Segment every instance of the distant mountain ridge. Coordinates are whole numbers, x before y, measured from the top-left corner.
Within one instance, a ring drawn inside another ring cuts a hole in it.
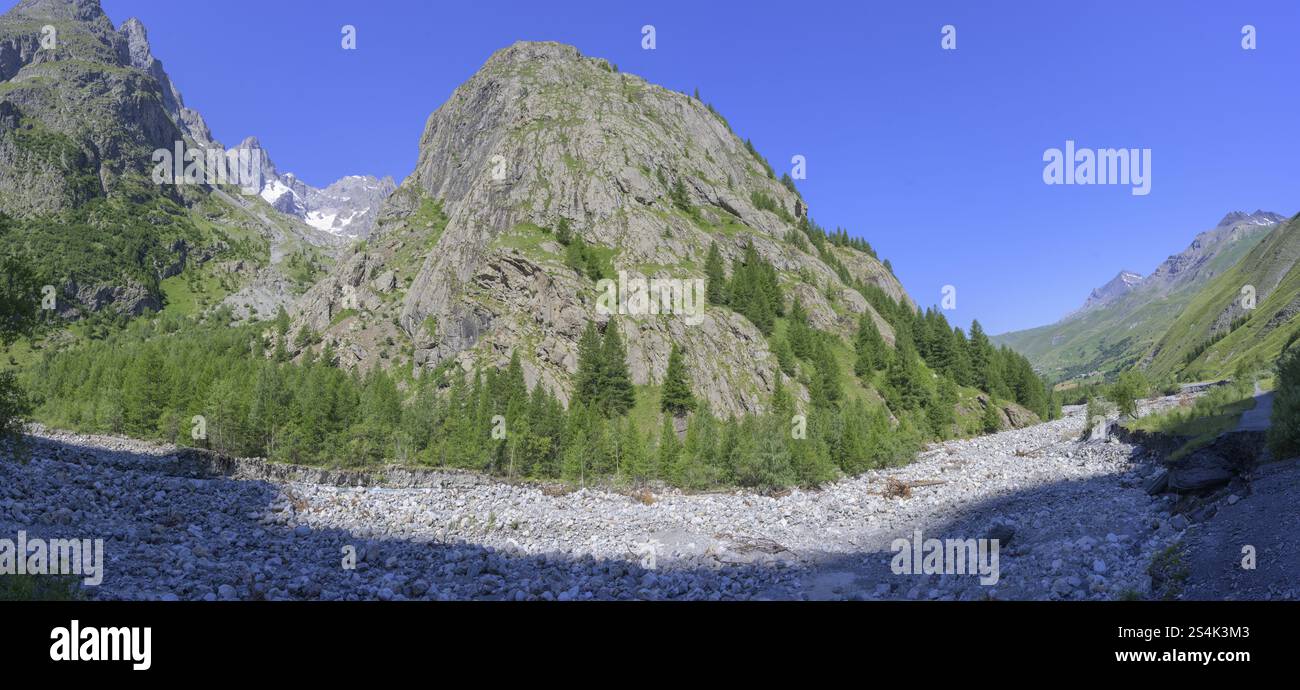
[[[136,315],[169,307],[184,312],[230,303],[241,318],[289,302],[330,259],[323,246],[341,244],[341,239],[295,218],[277,213],[256,196],[203,175],[192,182],[158,178],[159,151],[175,162],[174,151],[208,151],[221,148],[201,114],[185,105],[182,94],[151,49],[145,25],[133,17],[116,28],[96,0],[24,0],[0,16],[0,229],[0,249],[25,255],[41,280],[55,287],[58,314],[67,319],[80,319],[102,312]]]
[[[1161,289],[1166,289],[1175,283],[1192,279],[1197,271],[1215,256],[1217,248],[1225,242],[1229,243],[1257,234],[1260,230],[1287,220],[1285,216],[1276,213],[1257,210],[1252,213],[1233,211],[1226,214],[1213,229],[1200,233],[1184,251],[1166,259],[1148,276],[1126,269],[1122,270],[1111,281],[1092,291],[1080,309],[1067,315],[1066,320],[1112,303],[1142,285],[1157,286]]]
[[[340,179],[322,189],[311,186],[292,173],[280,173],[267,152],[255,137],[247,137],[234,150],[252,150],[260,164],[262,185],[259,195],[276,210],[299,219],[317,229],[335,236],[349,238],[367,237],[383,203],[396,188],[396,184],[390,176],[382,179],[366,175],[351,175]]]
[[[1286,342],[1300,334],[1300,214],[1286,222],[1271,226],[1269,232],[1243,257],[1227,270],[1201,287],[1139,364],[1154,376],[1161,377],[1177,374],[1185,378],[1214,379],[1231,376],[1241,362],[1253,367],[1265,367],[1275,360]]]
[[[1093,290],[1085,301],[1081,308],[1067,316],[1067,319],[1088,311],[1102,307],[1113,302],[1134,289],[1144,279],[1141,274],[1127,270],[1122,270],[1116,277],[1102,286]]]
[[[1080,308],[1055,324],[993,336],[994,342],[1007,345],[1027,356],[1039,371],[1054,378],[1071,378],[1110,373],[1149,362],[1154,347],[1202,287],[1226,272],[1287,219],[1280,214],[1260,210],[1250,213],[1235,210],[1226,214],[1215,227],[1197,234],[1185,250],[1170,256],[1145,277],[1127,269],[1091,293]]]

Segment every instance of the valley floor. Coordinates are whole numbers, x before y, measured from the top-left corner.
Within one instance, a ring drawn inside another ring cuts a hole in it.
[[[819,490],[769,497],[742,492],[692,495],[669,490],[647,501],[609,491],[584,489],[556,497],[539,488],[449,472],[419,488],[341,487],[266,479],[186,478],[166,472],[175,449],[115,438],[38,431],[29,463],[0,462],[0,536],[104,538],[106,570],[101,586],[84,588],[93,599],[893,599],[1115,599],[1150,595],[1152,558],[1200,527],[1168,512],[1172,499],[1147,496],[1142,483],[1158,469],[1145,450],[1121,442],[1080,442],[1084,412],[1068,408],[1064,419],[980,438],[934,444],[911,465],[843,480]],[[896,575],[890,568],[893,539],[912,539],[918,529],[925,540],[1000,537],[999,582],[983,586],[978,575]],[[1199,599],[1232,597],[1208,584],[1188,583]],[[909,496],[888,496],[896,481],[910,484]],[[1287,588],[1274,586],[1259,596],[1286,596]],[[344,567],[350,546],[356,551],[356,567]],[[1174,404],[1166,398],[1147,407]]]

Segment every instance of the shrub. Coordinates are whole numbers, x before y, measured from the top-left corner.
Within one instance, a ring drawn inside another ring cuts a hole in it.
[[[1138,371],[1126,371],[1120,375],[1119,380],[1109,388],[1106,395],[1108,400],[1115,404],[1121,416],[1137,417],[1137,401],[1147,394],[1147,383],[1144,376]]]
[[[1000,430],[1001,424],[1001,415],[999,414],[998,407],[994,399],[990,396],[986,404],[983,412],[982,421],[983,428],[986,433],[994,433]]]
[[[1300,347],[1284,352],[1277,365],[1277,385],[1273,405],[1271,424],[1268,436],[1269,447],[1275,457],[1283,458],[1300,454]]]

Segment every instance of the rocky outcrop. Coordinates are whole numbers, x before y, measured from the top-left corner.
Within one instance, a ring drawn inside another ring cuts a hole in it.
[[[133,17],[124,22],[118,31],[126,38],[130,64],[133,68],[144,70],[156,79],[162,88],[163,106],[188,137],[201,147],[212,146],[215,140],[201,114],[194,110],[185,107],[181,94],[163,68],[162,63],[153,56],[147,38],[147,31],[140,20]]]
[[[45,266],[47,283],[66,286],[60,294],[61,312],[70,319],[101,309],[135,315],[162,307],[162,290],[155,284],[200,263],[187,260],[191,250],[207,258],[238,243],[266,255],[253,257],[235,284],[243,288],[232,302],[238,314],[271,313],[303,290],[279,272],[279,260],[290,253],[309,254],[311,262],[324,262],[325,249],[342,243],[338,235],[312,228],[305,220],[277,215],[254,195],[227,194],[219,184],[156,184],[153,174],[157,151],[219,148],[201,114],[185,106],[181,93],[153,54],[144,25],[132,17],[116,29],[96,0],[25,0],[0,17],[0,213],[15,218],[33,247],[46,243],[40,235],[74,224],[86,226],[71,239],[58,238],[71,256],[80,251],[96,252],[96,232],[114,232],[142,239],[137,245],[113,254],[113,259],[88,269],[75,265]],[[97,208],[87,203],[103,197],[113,202]],[[160,223],[155,202],[167,209]],[[196,213],[173,213],[174,204]],[[69,247],[69,242],[84,241],[91,247]],[[218,237],[196,226],[216,227]],[[122,224],[137,224],[125,233]]]
[[[150,53],[139,22],[127,23],[119,33],[94,0],[36,0],[19,4],[0,18],[0,74],[3,78],[0,100],[7,104],[10,121],[16,115],[19,126],[0,133],[0,212],[23,216],[75,207],[90,197],[114,191],[125,176],[137,175],[145,179],[152,166],[151,151],[170,147],[183,136],[166,104],[181,108],[178,94]],[[55,30],[53,47],[41,47],[47,25]]]
[[[428,119],[415,170],[389,199],[366,247],[342,258],[332,275],[309,291],[299,305],[296,328],[305,325],[364,350],[358,363],[367,367],[384,359],[375,343],[408,342],[417,372],[451,361],[463,368],[503,365],[518,350],[529,382],[540,381],[565,400],[576,364],[576,341],[587,321],[606,322],[611,316],[597,312],[595,282],[567,266],[552,230],[564,222],[588,245],[609,256],[610,275],[683,280],[702,278],[708,248],[715,243],[729,268],[749,244],[777,269],[789,299],[801,298],[815,327],[848,335],[870,305],[810,246],[789,241],[807,208],[800,197],[770,176],[765,164],[704,102],[616,71],[607,61],[582,56],[575,48],[555,43],[521,42],[497,52]],[[672,343],[683,346],[697,394],[724,415],[759,411],[772,390],[776,365],[766,338],[749,321],[726,308],[709,306],[695,324],[669,315],[619,315],[634,383],[651,385],[662,381]],[[912,304],[899,283],[879,261],[862,251],[827,246],[856,279]],[[337,320],[346,309],[360,309],[361,328]],[[872,313],[888,342],[894,337],[886,322]]]

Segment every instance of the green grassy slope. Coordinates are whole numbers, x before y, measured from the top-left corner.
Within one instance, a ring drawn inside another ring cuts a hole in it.
[[[1175,285],[1164,294],[1149,286],[1140,286],[1110,305],[1055,324],[994,336],[994,342],[1007,345],[1028,357],[1037,369],[1051,378],[1061,380],[1084,378],[1095,372],[1108,375],[1145,363],[1153,349],[1166,341],[1166,333],[1198,297],[1205,282],[1191,281]],[[1264,242],[1268,234],[1260,233],[1245,237],[1225,247],[1199,270],[1200,275],[1222,277]]]
[[[1178,374],[1185,379],[1217,378],[1229,375],[1242,362],[1264,365],[1276,359],[1287,339],[1296,331],[1300,310],[1300,215],[1273,231],[1242,260],[1203,288],[1173,322],[1156,345],[1147,368],[1154,375]],[[1254,310],[1243,308],[1242,286],[1253,286],[1258,296]]]

